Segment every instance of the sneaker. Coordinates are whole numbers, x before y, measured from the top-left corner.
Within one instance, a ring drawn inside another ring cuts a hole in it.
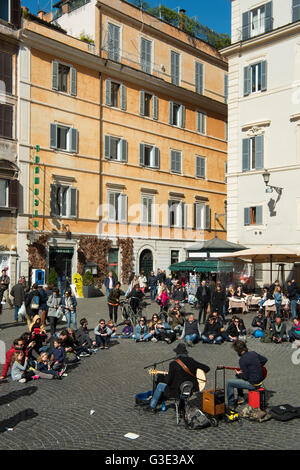
[[[40,378],[38,375],[35,375],[31,378],[34,380],[36,380]]]
[[[109,347],[108,346],[104,346],[104,349],[109,349]]]
[[[166,338],[165,341],[167,344],[171,344],[171,342],[170,338]]]
[[[190,339],[189,341],[188,339],[187,344],[189,347],[193,347],[193,343]]]
[[[149,412],[154,414],[154,412],[155,414],[157,410],[154,408],[153,408],[149,405],[146,406],[142,409],[146,412]]]
[[[23,378],[18,381],[21,383],[26,383],[26,379],[24,378]]]
[[[100,349],[104,349],[104,346],[100,346]]]
[[[155,343],[159,341],[154,337],[153,338],[152,336],[151,341]]]
[[[240,397],[238,398],[236,403],[238,404],[236,405],[241,405],[245,403],[246,401],[244,398]]]
[[[91,355],[89,353],[83,352],[82,353],[81,352],[79,357],[88,357]]]

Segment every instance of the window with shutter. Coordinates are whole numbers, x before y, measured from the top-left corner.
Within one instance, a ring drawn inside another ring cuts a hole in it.
[[[158,119],[158,98],[155,96],[151,94],[144,91],[140,91],[140,114],[147,117],[151,117],[156,120]]]
[[[168,201],[169,219],[169,226],[172,227],[182,227],[183,225],[183,206],[181,201],[174,200],[170,200]]]
[[[50,217],[58,217],[73,218],[77,217],[78,195],[78,189],[71,186],[62,185],[58,184],[51,184],[50,187]]]
[[[141,143],[140,146],[140,150],[139,161],[140,165],[145,167],[152,168],[159,168],[160,164],[160,154],[159,149],[155,146],[147,144]]]
[[[184,106],[174,102],[170,101],[169,104],[169,123],[172,125],[184,128],[185,126],[185,108]]]
[[[205,179],[206,177],[206,157],[196,156],[196,177]]]
[[[171,171],[172,172],[176,173],[181,174],[181,163],[182,155],[180,151],[171,150],[171,163],[170,167]]]
[[[0,92],[6,94],[11,94],[12,92],[12,55],[8,53],[0,51]]]
[[[13,106],[5,104],[0,104],[0,137],[11,139],[13,139]]]
[[[65,93],[68,93],[73,96],[77,96],[77,72],[75,68],[58,62],[55,59],[52,63],[52,89]]]
[[[209,205],[205,205],[205,228],[206,230],[210,230],[211,228],[211,210]]]
[[[50,123],[50,148],[74,153],[78,153],[78,130],[70,127],[54,123]]]
[[[300,20],[300,0],[293,0],[292,7],[292,20],[293,22],[298,21]]]
[[[243,145],[242,171],[247,171],[255,169],[264,169],[264,135],[258,135],[247,139],[243,139]]]
[[[205,228],[205,204],[201,203],[194,203],[194,228],[197,230],[204,230]]]
[[[273,27],[273,3],[274,2],[270,1],[259,7],[255,8],[243,13],[242,18],[242,40],[246,40],[252,37],[272,31]]]
[[[140,59],[141,67],[143,71],[149,74],[151,74],[152,51],[152,42],[144,38],[141,38],[141,42]]]
[[[141,211],[141,220],[143,224],[145,224],[149,225],[153,224],[154,218],[154,200],[153,196],[142,196]]]
[[[108,58],[111,60],[118,62],[120,61],[120,27],[111,23],[108,23],[108,31],[107,42]]]
[[[180,55],[174,51],[171,51],[171,80],[172,84],[179,86],[180,80]]]
[[[11,179],[13,180],[9,180],[8,189],[8,197],[9,199],[8,204],[10,208],[18,209],[19,207],[19,181],[16,179]]]
[[[244,226],[255,225],[262,225],[263,223],[263,206],[254,206],[252,207],[244,208]]]
[[[202,134],[206,134],[206,124],[207,118],[206,114],[200,111],[196,111],[196,126],[197,132],[201,133]]]
[[[204,93],[204,66],[202,63],[196,62],[195,63],[195,89],[196,93],[203,95]]]
[[[0,179],[0,207],[7,207],[8,205],[8,188],[9,184],[8,180],[2,179]]]
[[[105,135],[104,144],[104,155],[106,159],[122,162],[126,162],[127,160],[127,145],[128,145],[126,140],[117,137]]]

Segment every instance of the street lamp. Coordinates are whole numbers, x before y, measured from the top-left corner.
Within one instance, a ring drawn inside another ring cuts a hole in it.
[[[262,174],[264,182],[266,186],[266,192],[268,192],[268,193],[273,191],[273,189],[276,191],[279,196],[281,196],[283,189],[283,188],[275,186],[269,185],[270,175],[270,173],[266,170],[265,169],[263,174]]]

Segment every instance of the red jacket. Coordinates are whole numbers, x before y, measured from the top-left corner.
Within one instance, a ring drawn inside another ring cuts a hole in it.
[[[6,360],[2,370],[2,377],[6,378],[8,371],[9,367],[10,369],[10,364],[13,356],[16,351],[13,344],[12,343],[11,349],[9,349],[6,353]]]

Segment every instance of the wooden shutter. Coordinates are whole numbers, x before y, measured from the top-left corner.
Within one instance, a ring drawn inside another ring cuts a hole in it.
[[[19,207],[19,181],[16,179],[14,179],[9,181],[9,189],[8,187],[9,198],[8,205],[9,203],[9,208],[13,208],[18,209]]]
[[[109,221],[116,221],[116,204],[115,206],[116,201],[117,193],[112,192],[108,192],[108,201],[107,216]]]
[[[292,7],[292,21],[294,22],[300,20],[300,0],[293,0]]]
[[[110,136],[106,135],[105,134],[104,143],[104,158],[109,159],[111,158],[110,153]]]
[[[143,71],[147,73],[151,73],[151,44],[152,46],[151,41],[148,40],[144,38],[141,38],[141,48],[140,55],[141,67]]]
[[[242,16],[242,40],[246,40],[250,38],[251,25],[250,24],[250,11],[248,12],[244,12]]]
[[[267,89],[267,61],[262,61],[261,64],[261,91],[266,91]]]
[[[206,160],[204,157],[196,156],[196,177],[201,178],[205,178],[206,174]]]
[[[173,200],[172,202],[172,200],[168,200],[168,226],[171,227],[171,219],[172,205]]]
[[[179,124],[181,124],[181,128],[184,128],[185,126],[185,118],[186,110],[185,106],[181,105],[180,110],[181,123]]]
[[[145,115],[145,93],[144,91],[140,91],[140,115]]]
[[[74,217],[75,218],[77,217],[78,207],[78,192],[77,188],[70,187],[69,189],[70,193],[69,198],[70,196],[70,217]]]
[[[242,144],[242,171],[249,171],[250,169],[250,139],[246,138],[247,139],[243,139]]]
[[[182,228],[186,228],[187,226],[187,207],[186,203],[182,201],[181,204],[181,224]]]
[[[124,223],[128,222],[127,221],[127,195],[121,193],[119,196],[118,200],[119,208],[119,222]]]
[[[120,108],[125,111],[126,111],[127,105],[127,90],[125,85],[121,84],[120,87]]]
[[[154,95],[152,97],[152,117],[154,120],[158,120],[158,97]]]
[[[112,105],[111,98],[111,81],[110,79],[106,79],[105,82],[105,103],[107,106],[111,106]]]
[[[244,96],[248,96],[251,92],[251,66],[246,66],[248,67],[244,67]]]
[[[255,136],[255,169],[263,169],[264,167],[264,136],[262,135],[257,135],[259,136]]]
[[[57,193],[58,189],[57,185],[53,184],[51,184],[50,187],[50,215],[51,217],[55,217],[58,215],[57,206]]]
[[[12,93],[12,55],[8,53],[0,51],[0,83],[2,80],[3,84],[4,82],[5,90],[0,90],[1,91],[5,93]]]
[[[263,223],[263,206],[256,206],[256,224],[258,225],[262,225]]]
[[[13,24],[18,30],[21,26],[21,4],[20,0],[10,0],[10,4],[11,14],[10,23]]]
[[[196,93],[203,95],[204,93],[204,66],[202,63],[196,62],[195,63],[195,89]]]
[[[265,33],[273,30],[273,2],[271,1],[265,4]]]
[[[127,162],[128,148],[127,140],[123,139],[121,139],[121,150],[120,161],[125,162]]]
[[[77,129],[71,128],[70,129],[70,136],[71,134],[70,143],[70,152],[77,153],[78,153],[78,133]]]
[[[110,23],[108,23],[108,39],[107,44],[108,54],[108,58],[111,60],[119,62],[120,56],[120,28],[117,26]]]
[[[57,61],[53,61],[52,64],[52,89],[57,90],[58,90],[58,71],[59,65]]]
[[[142,166],[144,166],[145,162],[145,158],[143,157],[145,157],[144,148],[144,144],[140,143],[139,148],[139,164]]]
[[[13,106],[0,103],[0,136],[12,139],[13,137]]]
[[[71,67],[70,70],[70,93],[72,96],[76,96],[77,94],[77,72],[75,68]]]
[[[53,123],[50,123],[50,148],[52,148],[56,149],[57,147],[57,124]]]
[[[224,74],[224,100],[227,105],[228,102],[228,74]]]
[[[251,208],[244,208],[244,226],[252,225],[251,224]]]
[[[205,228],[206,230],[210,230],[211,228],[211,212],[210,207],[209,205],[205,205]]]
[[[171,100],[169,103],[169,124],[173,125],[173,103]]]
[[[153,152],[154,150],[154,168],[159,168],[160,166],[160,151],[158,147],[154,147]]]

